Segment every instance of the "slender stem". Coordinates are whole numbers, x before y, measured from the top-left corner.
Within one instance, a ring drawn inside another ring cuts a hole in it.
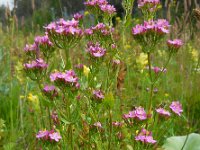
[[[112,149],[111,148],[112,132],[112,113],[110,107],[109,110],[109,128],[110,126],[109,130],[110,134],[109,132],[109,141],[108,150]]]
[[[151,82],[153,82],[152,79],[153,81],[152,76],[152,72],[151,67],[152,69],[151,64],[151,56],[150,52],[147,53],[148,59],[148,63],[149,75],[151,87],[150,86],[150,90],[149,103],[148,101],[149,105],[148,110],[149,115],[151,113],[152,103],[153,92],[154,84]]]

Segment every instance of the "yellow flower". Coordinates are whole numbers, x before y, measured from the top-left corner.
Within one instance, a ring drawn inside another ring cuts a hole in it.
[[[128,44],[123,47],[126,49],[130,49],[131,47],[132,46]]]
[[[169,94],[167,93],[165,93],[165,97],[169,97]]]
[[[90,14],[88,11],[85,11],[84,14],[86,16]]]
[[[90,71],[90,69],[86,66],[84,64],[83,71],[84,74],[87,78]]]
[[[32,95],[32,93],[29,93],[28,97],[27,98],[29,101],[33,102],[37,102],[38,100],[38,96],[36,95]]]
[[[31,106],[32,104],[35,109],[39,109],[39,99],[37,95],[33,95],[32,93],[29,93],[27,99],[28,100],[31,102]]]
[[[192,56],[193,60],[197,62],[198,61],[198,57],[199,55],[197,50],[193,48],[191,51]]]
[[[144,68],[148,63],[148,59],[146,54],[144,53],[140,53],[139,57],[136,58],[136,63],[142,68]]]

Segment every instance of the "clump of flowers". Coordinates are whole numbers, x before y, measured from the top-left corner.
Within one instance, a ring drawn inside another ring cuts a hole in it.
[[[161,40],[164,36],[165,35],[169,33],[169,28],[170,26],[168,21],[164,19],[159,19],[155,21],[153,20],[145,21],[144,24],[139,24],[132,28],[132,32],[134,39],[140,43],[144,48],[143,49],[144,52],[147,52],[152,51],[156,44],[157,43]],[[148,49],[145,49],[147,45],[148,45]]]
[[[49,131],[47,130],[41,130],[41,132],[40,130],[36,136],[36,138],[44,141],[57,142],[59,142],[62,138],[59,133],[54,131],[54,130]]]
[[[181,114],[183,111],[181,103],[178,101],[173,101],[170,106],[170,109],[176,114],[180,116],[181,116]]]
[[[50,77],[51,81],[55,83],[58,86],[60,86],[64,88],[67,87],[75,87],[77,90],[80,86],[80,84],[78,82],[78,78],[73,70],[69,70],[65,72],[56,72],[51,74]]]
[[[142,142],[143,143],[151,144],[155,144],[157,141],[153,139],[152,134],[151,132],[145,129],[142,129],[140,133],[136,136],[135,135],[135,140],[138,141]]]
[[[154,12],[158,10],[160,4],[160,0],[138,0],[138,7],[144,11]]]
[[[45,58],[49,58],[54,51],[55,49],[53,44],[50,40],[47,34],[44,36],[39,36],[35,37],[34,43],[36,44],[39,49],[43,54]]]
[[[113,32],[114,32],[114,28],[111,28],[103,23],[99,23],[95,26],[91,27],[87,29],[86,28],[84,32],[86,36],[89,40],[102,41],[107,41],[105,42],[111,41],[111,37]]]
[[[116,11],[116,10],[113,5],[107,4],[109,3],[105,0],[88,0],[88,1],[84,3],[89,11],[90,11],[96,14],[101,15],[103,14],[101,13],[104,13],[108,15],[113,15]]]
[[[92,92],[93,96],[93,100],[95,100],[97,102],[102,102],[102,101],[105,97],[102,91],[100,90],[93,90],[93,94]]]
[[[160,116],[165,117],[170,117],[171,116],[170,112],[166,110],[163,108],[157,108],[156,111]]]
[[[167,43],[169,51],[175,53],[178,51],[183,44],[182,40],[178,39],[173,39],[175,40],[168,40]]]
[[[135,110],[131,111],[130,110],[128,114],[124,114],[123,117],[125,119],[133,118],[137,120],[142,120],[140,121],[145,120],[147,119],[147,115],[143,107],[139,106],[141,107],[136,107]]]
[[[71,20],[67,20],[67,21],[62,18],[59,21],[53,22],[49,24],[49,25],[45,27],[47,33],[53,43],[58,47],[64,49],[66,49],[66,47],[70,48],[77,44],[77,43],[81,38],[83,36],[83,32],[81,28],[79,26],[79,21],[74,19],[74,18]]]
[[[86,51],[91,55],[89,56],[98,58],[103,57],[106,53],[106,49],[100,46],[100,44],[98,42],[94,44],[95,43],[89,42],[87,45],[87,50]]]
[[[52,99],[57,96],[58,96],[58,92],[55,87],[56,86],[50,85],[45,85],[45,87],[43,89],[43,93],[48,97],[51,99]]]

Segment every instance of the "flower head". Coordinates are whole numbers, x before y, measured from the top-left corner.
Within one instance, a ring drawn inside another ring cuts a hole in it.
[[[125,119],[134,118],[138,120],[146,120],[147,119],[147,115],[143,107],[136,107],[136,109],[132,111],[129,112],[129,114],[124,114],[123,117]]]
[[[152,135],[153,134],[145,129],[142,129],[141,131],[135,138],[136,141],[140,141],[145,143],[154,144],[156,143],[156,140],[153,139]]]
[[[100,100],[104,99],[104,96],[102,91],[100,90],[94,90],[93,93],[94,98]]]
[[[181,103],[178,101],[173,101],[170,106],[170,109],[175,113],[180,116],[181,116],[181,114],[183,111]]]
[[[56,142],[57,142],[61,141],[59,140],[62,139],[62,138],[58,132],[54,132],[49,134],[50,139]]]
[[[159,108],[155,110],[157,111],[156,112],[161,116],[166,117],[170,117],[170,115],[171,115],[169,111],[167,111],[163,108]]]
[[[103,47],[102,48],[98,42],[95,44],[91,42],[90,41],[87,45],[87,52],[89,52],[92,57],[94,57],[99,58],[104,56],[106,52],[106,48],[105,50]]]
[[[61,85],[65,86],[68,85],[76,88],[76,89],[80,87],[80,84],[78,82],[78,78],[73,70],[69,70],[65,72],[57,72],[53,73],[50,75],[50,79],[51,81],[56,83],[57,85]]]
[[[178,39],[173,39],[175,40],[168,40],[167,43],[168,47],[171,52],[177,52],[178,50],[183,44],[182,40]]]
[[[48,64],[45,63],[43,59],[39,58],[39,59],[34,60],[30,63],[26,63],[24,64],[24,68],[27,70],[42,70],[47,68]]]

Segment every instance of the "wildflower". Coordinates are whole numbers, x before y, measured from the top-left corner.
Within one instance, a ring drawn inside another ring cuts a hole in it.
[[[49,39],[48,35],[44,35],[46,36],[36,36],[34,41],[36,45],[44,45],[48,47],[52,47],[53,45],[53,44]]]
[[[73,70],[69,70],[65,72],[57,72],[53,73],[50,75],[50,79],[51,81],[56,83],[59,87],[59,85],[63,85],[65,87],[67,85],[72,86],[70,87],[75,87],[77,90],[80,86],[80,84],[78,82],[78,78]]]
[[[57,112],[55,110],[53,111],[52,112],[51,117],[53,121],[54,124],[56,125],[60,123],[59,120]]]
[[[104,98],[104,96],[102,91],[100,90],[94,90],[93,93],[94,99],[99,100],[105,99]]]
[[[45,85],[45,87],[43,89],[44,94],[48,97],[52,99],[53,98],[57,96],[58,94],[57,90],[56,90],[55,86],[51,85]]]
[[[177,52],[178,50],[183,44],[182,40],[178,39],[173,39],[175,40],[168,40],[167,43],[168,47],[171,53],[172,52]]]
[[[120,127],[124,124],[121,122],[120,122],[114,121],[116,122],[112,122],[112,125],[116,127]]]
[[[24,68],[27,70],[41,70],[46,69],[48,65],[45,63],[43,59],[39,58],[39,59],[34,60],[30,63],[26,63],[24,64]]]
[[[160,0],[139,0],[138,3],[138,7],[141,9],[145,9],[147,11],[151,12],[155,12],[157,10],[160,3]]]
[[[89,10],[93,12],[94,10],[96,13],[100,13],[104,12],[103,13],[111,15],[115,13],[116,11],[116,10],[113,5],[107,4],[109,3],[105,0],[90,0],[84,3],[87,7]]]
[[[181,116],[181,114],[183,111],[181,103],[178,101],[173,101],[170,106],[170,109],[175,113],[180,116]]]
[[[71,20],[67,20],[67,21],[62,18],[61,19],[55,22],[50,23],[50,24],[45,27],[43,28],[45,28],[48,35],[54,44],[59,47],[64,49],[67,46],[63,43],[67,43],[72,46],[76,44],[78,40],[80,40],[83,35],[83,33],[82,29],[80,29],[78,25],[79,25],[79,21],[74,19],[74,18]],[[58,43],[59,40],[59,45]]]
[[[76,20],[81,20],[83,17],[83,15],[79,13],[77,13],[73,15],[73,18]]]
[[[33,52],[35,53],[37,50],[37,45],[35,43],[31,45],[26,44],[24,48],[24,50],[26,53]]]
[[[102,128],[102,126],[101,122],[97,122],[92,125],[98,128]]]
[[[88,77],[88,75],[90,72],[90,71],[89,67],[88,67],[84,65],[83,68],[83,72],[86,77]]]
[[[135,135],[135,140],[138,141],[140,141],[144,143],[155,144],[157,141],[153,139],[152,135],[153,134],[145,129],[142,129],[140,133],[136,136]]]
[[[92,57],[98,57],[96,58],[103,57],[105,55],[106,51],[107,50],[100,46],[100,45],[97,41],[96,44],[95,44],[91,42],[90,41],[87,45],[87,52],[89,52]]]
[[[167,111],[163,108],[159,108],[155,110],[157,111],[156,112],[161,116],[166,117],[170,117],[170,112]]]
[[[39,132],[36,136],[37,140],[38,139],[48,140],[49,136],[49,131],[47,130],[43,130],[39,131]]]
[[[58,142],[61,140],[59,139],[63,139],[62,138],[58,132],[52,132],[54,133],[50,133],[49,136],[51,140]]]
[[[144,109],[144,107],[143,109],[140,105],[140,107],[136,107],[136,109],[132,111],[129,112],[129,114],[124,114],[123,117],[125,119],[134,118],[138,120],[146,120],[147,119],[147,115]]]

